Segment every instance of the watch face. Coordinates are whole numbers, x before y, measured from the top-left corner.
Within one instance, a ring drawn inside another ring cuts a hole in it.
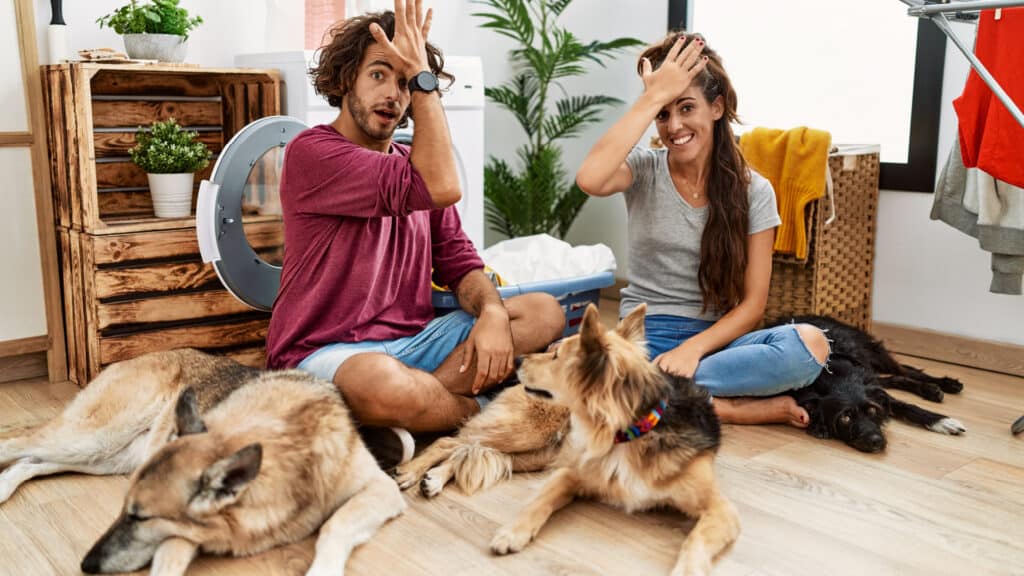
[[[434,74],[428,71],[424,71],[417,74],[414,78],[416,87],[422,91],[429,92],[436,90],[438,87],[438,79]]]

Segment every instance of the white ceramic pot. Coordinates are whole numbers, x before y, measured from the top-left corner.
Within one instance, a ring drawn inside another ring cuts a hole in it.
[[[123,38],[127,55],[133,59],[145,59],[169,62],[184,62],[188,42],[184,36],[169,34],[152,34],[142,33],[140,34],[124,34]]]
[[[154,211],[156,217],[165,218],[176,218],[187,217],[191,216],[192,204],[194,173],[156,174],[149,173],[148,178]]]

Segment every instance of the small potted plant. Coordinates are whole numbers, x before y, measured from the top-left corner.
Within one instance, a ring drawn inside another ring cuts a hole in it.
[[[183,130],[172,117],[164,122],[155,122],[147,129],[140,128],[136,135],[137,145],[130,150],[131,160],[147,173],[155,215],[164,218],[187,217],[191,215],[194,173],[206,167],[212,155],[205,143],[195,140],[197,132]]]
[[[127,55],[134,59],[152,59],[169,62],[183,62],[185,56],[189,31],[197,27],[203,20],[200,16],[190,17],[186,9],[178,6],[179,0],[152,0],[142,5],[135,0],[131,0],[128,4],[96,20],[100,27],[107,26],[123,37]]]

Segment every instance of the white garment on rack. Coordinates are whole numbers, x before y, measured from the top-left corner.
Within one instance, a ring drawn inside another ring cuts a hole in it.
[[[996,226],[1004,228],[1024,229],[1024,189],[997,180],[992,176],[979,169],[969,168],[967,172],[966,184],[963,201],[964,208],[978,216],[977,225],[982,226]]]

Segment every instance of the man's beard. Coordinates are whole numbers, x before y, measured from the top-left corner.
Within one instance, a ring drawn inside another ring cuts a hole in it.
[[[375,114],[351,91],[346,98],[347,104],[353,118],[357,125],[366,135],[372,139],[380,141],[390,139],[397,127],[397,123],[393,124],[389,127],[379,128],[374,128],[371,117]],[[390,110],[398,114],[397,105]]]

